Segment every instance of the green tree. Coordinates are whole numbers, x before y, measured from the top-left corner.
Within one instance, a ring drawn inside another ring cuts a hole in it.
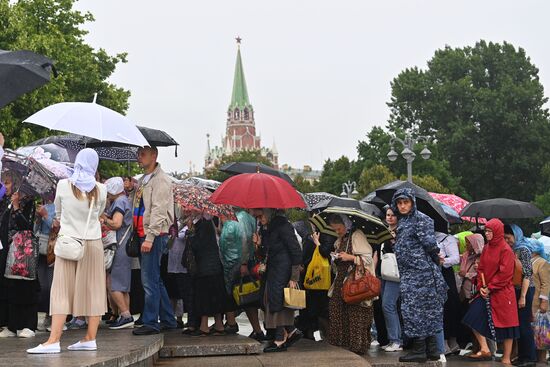
[[[354,161],[350,161],[348,157],[343,156],[336,160],[329,159],[324,163],[323,171],[317,186],[318,191],[326,192],[338,195],[342,192],[342,184],[349,180],[358,182],[361,171],[359,170],[360,166]]]
[[[416,134],[431,135],[437,139],[437,154],[449,164],[449,170],[453,177],[460,178],[460,185],[476,200],[500,196],[529,201],[533,199],[540,185],[539,174],[543,165],[550,157],[546,145],[550,138],[549,114],[544,105],[547,101],[537,70],[524,50],[505,42],[501,44],[481,41],[472,47],[456,48],[449,47],[436,51],[426,70],[416,68],[406,69],[393,80],[391,101],[387,104],[392,109],[388,127],[392,131],[411,130]]]
[[[297,190],[302,193],[306,193],[315,192],[316,190],[316,182],[312,184],[309,180],[306,180],[303,176],[299,175],[293,179],[294,182]]]
[[[364,168],[361,174],[358,185],[359,185],[358,190],[362,197],[372,192],[378,188],[391,182],[397,180],[397,177],[391,172],[389,168],[385,166],[380,164],[376,164],[368,168]]]
[[[117,65],[126,62],[126,54],[122,53],[112,56],[102,49],[95,50],[85,42],[84,37],[87,33],[82,27],[85,23],[95,20],[89,12],[83,13],[72,8],[76,0],[20,0],[16,2],[5,0],[0,0],[0,49],[9,50],[27,49],[43,54],[54,60],[59,75],[48,84],[19,98],[11,104],[0,110],[1,129],[6,138],[6,146],[12,148],[21,146],[52,133],[46,129],[29,124],[22,124],[21,121],[46,106],[63,101],[92,101],[94,93],[98,93],[97,102],[121,113],[127,112],[130,92],[108,82]]]
[[[260,150],[244,150],[228,155],[224,155],[220,161],[212,168],[205,170],[205,174],[206,178],[216,180],[221,182],[232,176],[217,169],[227,163],[236,162],[255,162],[259,163],[264,164],[271,167],[272,165],[271,161],[266,157],[262,155]]]

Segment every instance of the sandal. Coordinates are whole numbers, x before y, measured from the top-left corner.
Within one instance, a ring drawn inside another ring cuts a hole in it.
[[[466,358],[471,361],[490,361],[492,360],[492,356],[491,352],[484,352],[480,351],[476,353],[468,355]]]
[[[193,331],[189,334],[192,337],[205,337],[211,335],[211,333],[210,332],[206,332],[199,329],[197,329]]]
[[[210,335],[215,336],[225,336],[226,334],[225,330],[220,330],[212,329],[214,330],[210,332]]]

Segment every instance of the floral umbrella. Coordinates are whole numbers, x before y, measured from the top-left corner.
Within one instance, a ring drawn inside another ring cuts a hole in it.
[[[186,210],[193,210],[219,217],[223,216],[231,220],[238,221],[234,211],[230,205],[212,203],[209,199],[212,193],[205,188],[200,187],[183,183],[173,184],[174,199],[176,203]]]
[[[430,192],[429,194],[436,200],[450,207],[459,213],[470,203],[462,198],[456,195],[452,194],[442,194]],[[462,219],[470,222],[474,223],[476,222],[475,218],[471,217],[462,217]],[[478,218],[478,223],[485,223],[488,221],[484,218]]]

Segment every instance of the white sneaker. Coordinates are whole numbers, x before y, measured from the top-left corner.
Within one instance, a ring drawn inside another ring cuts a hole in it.
[[[17,333],[17,337],[22,338],[30,338],[35,336],[35,332],[27,328],[22,329],[24,330],[18,330]]]
[[[397,343],[391,343],[390,345],[386,346],[385,351],[386,352],[394,352],[401,351],[404,349]]]
[[[16,337],[17,335],[18,334],[11,332],[6,326],[0,333],[0,338]]]
[[[448,362],[447,361],[447,358],[446,360],[445,354],[441,354],[440,357],[439,362],[444,363]]]
[[[27,349],[27,353],[32,354],[56,354],[61,352],[60,343],[58,342],[59,343],[55,343],[47,345],[43,345],[41,344],[35,348]]]
[[[67,349],[73,351],[93,351],[97,350],[96,340],[92,340],[92,341],[83,342],[79,341],[78,342],[74,344],[69,346]]]

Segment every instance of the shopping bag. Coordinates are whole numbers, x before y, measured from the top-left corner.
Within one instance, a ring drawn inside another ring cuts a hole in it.
[[[247,277],[243,277],[238,284],[233,287],[233,296],[236,303],[240,306],[244,306],[255,303],[260,301],[260,282],[254,279],[254,281]]]
[[[290,288],[286,287],[288,288],[284,288],[284,307],[297,310],[306,309],[306,295],[305,291],[298,288]]]
[[[10,279],[35,280],[37,276],[37,272],[39,252],[39,246],[38,239],[31,230],[14,231],[12,237],[12,241],[8,251],[5,270],[4,277]]]
[[[319,253],[319,246],[316,246],[311,261],[308,266],[306,272],[304,280],[304,288],[312,290],[328,290],[331,285],[331,270],[329,261],[325,258]]]
[[[536,312],[535,319],[533,325],[535,338],[536,348],[539,350],[546,350],[550,349],[550,316],[548,313],[544,313]]]

